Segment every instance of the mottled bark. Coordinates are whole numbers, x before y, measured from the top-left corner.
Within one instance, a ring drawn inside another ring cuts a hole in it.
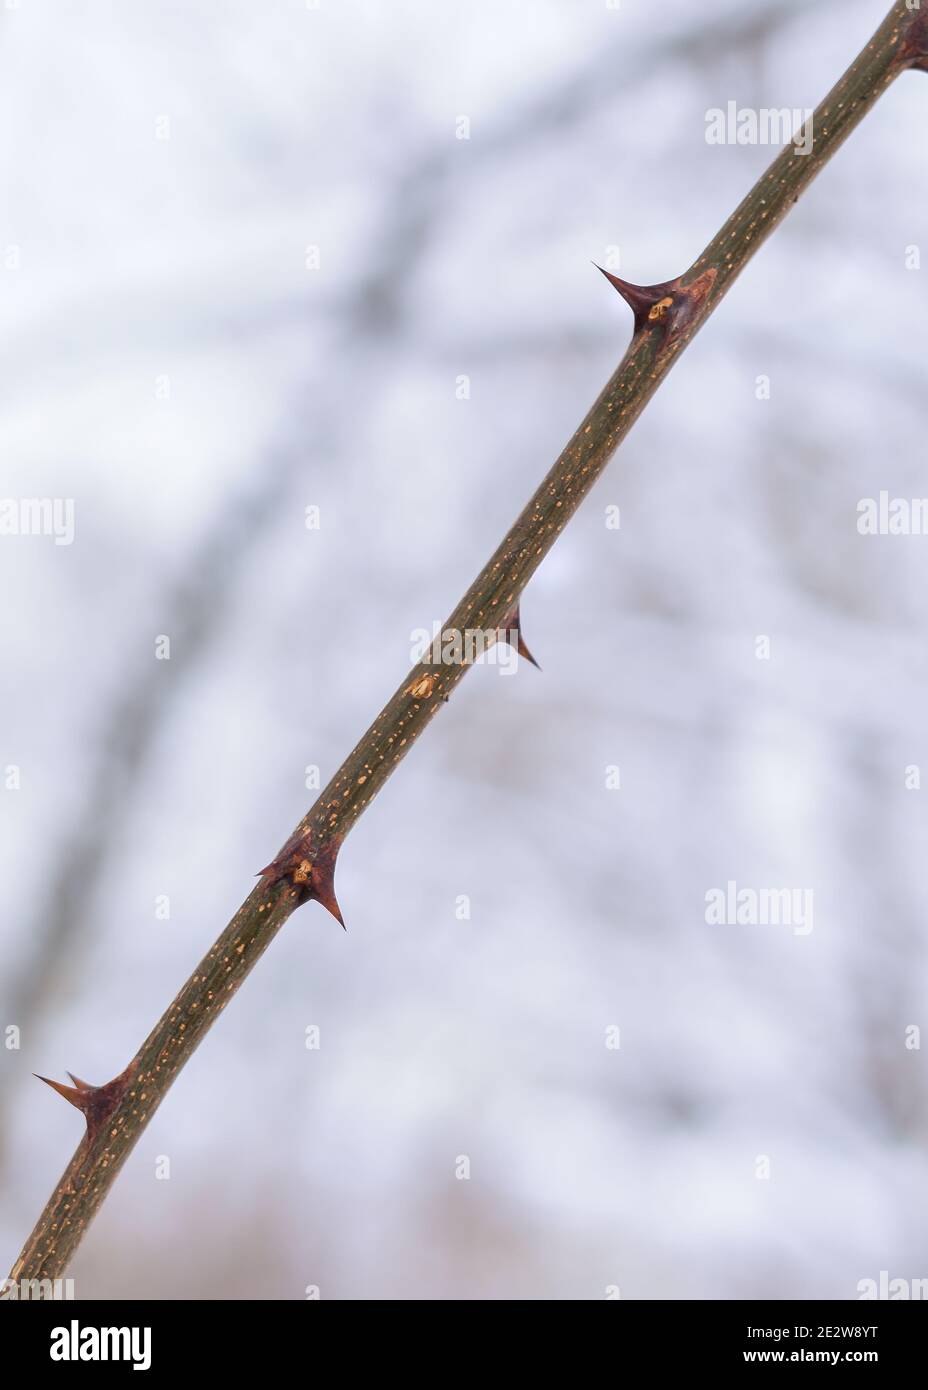
[[[312,898],[320,901],[341,920],[334,894],[334,866],[341,844],[360,815],[468,669],[467,664],[436,665],[423,660],[403,682],[326,787],[126,1069],[105,1087],[56,1087],[87,1116],[87,1131],[10,1274],[13,1279],[59,1278],[133,1146],[182,1066],[297,905]],[[448,620],[445,631],[503,631],[519,642],[518,599],[534,572],[676,360],[758,248],[893,79],[906,68],[928,66],[928,14],[909,0],[897,0],[883,24],[813,115],[811,152],[800,154],[788,144],[690,269],[675,279],[644,288],[608,277],[634,310],[635,326],[630,346],[610,380],[529,503]]]

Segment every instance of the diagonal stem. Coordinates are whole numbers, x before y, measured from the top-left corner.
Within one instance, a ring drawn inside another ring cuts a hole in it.
[[[65,1087],[63,1094],[85,1114],[87,1130],[10,1274],[12,1281],[60,1278],[129,1153],[176,1076],[295,908],[309,899],[319,900],[340,918],[334,894],[334,864],[342,840],[469,667],[467,661],[433,662],[427,655],[400,686],[329,783],[126,1068],[103,1087]],[[608,276],[634,309],[635,330],[626,354],[560,457],[447,622],[443,636],[473,632],[519,640],[518,601],[524,587],[671,367],[752,256],[889,84],[903,69],[928,67],[928,10],[910,0],[896,0],[882,25],[814,113],[809,153],[788,144],[687,272],[660,285],[639,287]]]

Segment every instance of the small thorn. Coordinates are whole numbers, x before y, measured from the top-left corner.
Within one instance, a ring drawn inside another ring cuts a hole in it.
[[[520,614],[520,606],[518,601],[514,606],[505,616],[500,625],[500,629],[508,635],[515,632],[518,655],[530,662],[538,671],[542,669],[530,651],[522,636]]]
[[[649,286],[641,286],[625,281],[593,262],[593,263],[624,299],[634,313],[636,330],[645,323],[663,318],[668,308],[672,306],[674,292],[677,288],[677,281],[671,281]]]
[[[71,1087],[35,1073],[36,1078],[41,1080],[74,1106],[83,1112],[86,1102],[85,1091],[79,1087]]]
[[[594,262],[594,264],[619,293],[632,310],[636,318],[649,312],[658,298],[650,287],[635,285],[616,276]]]
[[[520,656],[527,660],[537,669],[541,671],[540,665],[528,649],[520,632],[519,631],[517,643],[517,650]]]
[[[327,897],[318,896],[317,900],[319,901],[321,905],[329,911],[346,932],[347,928],[344,919],[334,894]]]
[[[267,886],[271,887],[285,877],[293,866],[291,862],[294,856],[287,845],[281,854],[258,872],[256,876],[266,879]]]
[[[329,856],[319,856],[313,866],[311,877],[310,897],[317,901],[337,920],[344,930],[347,930],[334,890],[334,877],[335,855]]]
[[[260,873],[273,883],[286,878],[298,892],[298,906],[312,899],[320,902],[336,919],[345,930],[345,923],[334,892],[334,868],[341,839],[329,840],[318,847],[311,830],[293,835],[276,858]]]
[[[35,1073],[35,1075],[83,1113],[86,1123],[86,1136],[89,1141],[93,1141],[128,1088],[137,1068],[137,1063],[133,1060],[126,1069],[111,1081],[99,1086],[92,1085],[69,1073],[74,1086],[68,1086]]]

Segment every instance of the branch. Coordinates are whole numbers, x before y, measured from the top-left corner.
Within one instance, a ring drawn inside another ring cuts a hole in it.
[[[104,720],[110,732],[105,751],[92,774],[78,829],[56,849],[53,872],[36,909],[28,957],[19,973],[8,984],[10,999],[3,1012],[36,1037],[56,981],[71,968],[90,926],[92,902],[109,864],[108,832],[126,819],[138,781],[137,775],[163,722],[165,700],[155,694],[147,673],[125,689]],[[534,94],[515,112],[492,124],[479,143],[476,162],[518,158],[528,147],[589,117],[620,86],[627,97],[637,83],[653,77],[659,66],[736,52],[764,40],[810,7],[814,0],[767,0],[747,12],[703,19],[632,54],[617,40],[553,88]],[[406,327],[405,298],[421,259],[417,253],[433,239],[444,207],[439,189],[460,165],[444,139],[418,156],[392,183],[381,228],[372,240],[380,252],[344,298],[331,306],[342,322],[331,355],[346,347],[353,353],[356,336],[395,359],[398,341]],[[167,627],[186,654],[184,669],[188,676],[211,637],[215,619],[227,594],[227,571],[258,539],[306,453],[305,437],[299,449],[271,449],[277,462],[271,484],[243,494],[208,530],[194,564],[167,599],[174,616]],[[329,400],[325,417],[313,416],[316,436],[337,438],[344,410]],[[492,348],[497,357],[515,349],[497,338]],[[0,1095],[0,1137],[8,1096]],[[6,1158],[0,1138],[0,1173]],[[369,379],[378,380],[383,373],[370,369]],[[305,382],[298,393],[301,402],[307,393]],[[472,361],[475,349],[464,347]]]
[[[427,654],[401,685],[313,805],[132,1060],[119,1077],[99,1088],[74,1079],[74,1087],[49,1082],[86,1116],[86,1132],[10,1274],[11,1280],[59,1278],[130,1152],[184,1064],[297,906],[314,898],[342,921],[334,890],[335,861],[344,838],[466,672],[469,661],[433,662]],[[634,334],[625,356],[567,446],[510,531],[447,621],[441,640],[458,641],[466,631],[508,640],[526,654],[519,627],[519,598],[529,580],[677,358],[721,300],[742,269],[889,84],[903,69],[928,67],[928,12],[896,0],[883,24],[812,116],[812,148],[803,156],[789,143],[688,271],[677,278],[652,286],[635,286],[603,272],[634,311]]]

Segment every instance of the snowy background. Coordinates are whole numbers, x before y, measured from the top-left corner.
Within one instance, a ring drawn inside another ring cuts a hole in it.
[[[525,594],[522,624],[544,672],[474,670],[348,838],[338,868],[347,936],[315,905],[295,915],[176,1084],[132,1156],[72,1267],[80,1297],[347,1297],[634,1298],[855,1297],[861,1278],[928,1276],[928,1074],[905,1030],[926,1024],[926,793],[906,788],[906,769],[928,765],[928,537],[858,535],[859,498],[925,495],[925,279],[905,262],[928,238],[927,80],[909,73],[891,89],[752,264],[655,399]],[[21,1048],[0,1047],[0,1255],[8,1268],[77,1142],[82,1120],[30,1074],[107,1080],[121,1069],[306,807],[308,765],[327,779],[405,672],[412,630],[445,618],[582,417],[628,343],[631,315],[589,263],[617,255],[629,279],[664,280],[688,266],[774,155],[768,148],[706,144],[708,107],[814,107],[883,17],[886,0],[649,0],[255,3],[7,3],[0,11],[0,494],[75,499],[74,545],[31,536],[0,540],[2,675],[1,769],[20,768],[21,789],[2,789],[1,1026],[20,1028]],[[727,883],[814,889],[814,930],[706,924],[704,894]],[[171,661],[154,660],[157,635],[171,636]]]

